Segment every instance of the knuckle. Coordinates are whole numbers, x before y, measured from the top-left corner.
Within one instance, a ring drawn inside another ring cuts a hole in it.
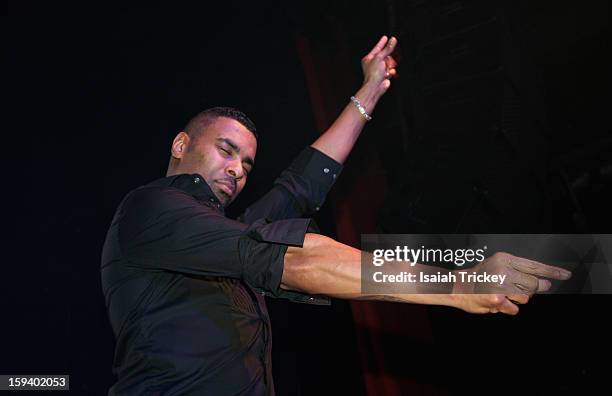
[[[499,261],[507,258],[509,255],[508,253],[499,251],[500,252],[497,252],[491,256],[494,260]]]
[[[489,300],[490,305],[497,307],[503,304],[504,298],[504,297],[498,294],[492,294],[494,295],[490,295]]]

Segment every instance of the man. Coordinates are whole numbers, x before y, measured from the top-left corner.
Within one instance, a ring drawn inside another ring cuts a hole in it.
[[[362,59],[364,83],[331,127],[300,154],[275,182],[274,187],[235,221],[224,217],[224,208],[234,200],[244,187],[256,159],[257,137],[253,123],[242,112],[227,108],[210,109],[199,114],[174,138],[167,176],[130,192],[119,206],[106,238],[101,267],[103,289],[112,327],[117,340],[114,367],[118,380],[108,394],[221,395],[273,395],[274,391],[272,380],[270,323],[264,299],[265,295],[314,304],[328,304],[329,296],[456,306],[469,312],[500,312],[515,314],[518,310],[516,303],[526,303],[532,293],[548,289],[550,283],[542,277],[561,279],[570,276],[556,268],[502,254],[483,261],[477,269],[509,274],[513,286],[489,295],[469,294],[473,285],[456,283],[446,294],[419,294],[414,289],[402,294],[361,295],[361,251],[312,232],[308,216],[319,209],[378,100],[391,86],[390,80],[396,73],[396,62],[391,56],[398,40],[383,36],[370,53]],[[418,264],[412,270],[425,270],[425,266]]]

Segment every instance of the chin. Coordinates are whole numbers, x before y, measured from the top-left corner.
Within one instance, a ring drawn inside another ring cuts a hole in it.
[[[215,192],[217,193],[215,194],[220,203],[224,206],[226,206],[233,201],[233,199],[225,194],[226,193],[220,190]]]

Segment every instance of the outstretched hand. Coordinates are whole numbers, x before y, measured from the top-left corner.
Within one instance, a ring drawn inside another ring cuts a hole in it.
[[[387,36],[383,36],[367,55],[362,58],[361,63],[364,79],[364,84],[371,84],[379,90],[379,94],[383,94],[391,85],[390,79],[397,76],[397,61],[391,55],[396,48],[398,40],[394,37],[388,38]]]
[[[457,282],[453,292],[459,300],[458,307],[468,312],[475,313],[495,313],[499,312],[513,315],[519,312],[518,304],[526,304],[534,294],[547,291],[551,288],[551,282],[547,279],[566,280],[571,277],[571,272],[561,268],[504,253],[496,253],[468,271],[477,275],[485,274],[505,276],[503,284],[469,281]]]

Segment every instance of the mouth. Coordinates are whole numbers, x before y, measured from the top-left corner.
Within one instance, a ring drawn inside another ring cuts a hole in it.
[[[221,181],[216,181],[216,184],[218,184],[223,193],[230,197],[231,197],[235,194],[235,189],[234,185],[227,182]]]

